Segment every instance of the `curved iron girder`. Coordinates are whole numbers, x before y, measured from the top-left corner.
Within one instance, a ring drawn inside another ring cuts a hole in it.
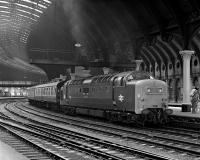
[[[171,60],[172,58],[171,62],[173,66],[173,70],[175,71],[176,59],[178,59],[178,55],[179,54],[175,53],[175,51],[169,43],[168,44],[164,42],[160,41],[157,41],[161,43],[160,44],[168,53],[172,53],[171,56]]]
[[[150,54],[146,51],[142,49],[141,51],[140,51],[142,55],[146,58],[149,64],[149,66],[147,66],[149,71],[150,71],[150,64],[154,69],[155,65],[155,62],[153,58],[152,59],[151,55],[148,55]]]
[[[156,62],[158,65],[159,67],[161,65],[162,59],[160,59],[159,55],[156,53],[154,49],[152,49],[152,46],[148,46],[150,47],[146,47],[150,54],[151,54],[155,57],[156,61]]]
[[[170,44],[174,50],[177,55],[177,58],[180,60],[182,60],[182,58],[180,54],[179,55],[179,51],[183,50],[183,49],[180,43],[182,43],[177,40],[175,39],[174,38]]]
[[[164,49],[170,58],[170,60],[174,66],[175,63],[175,59],[177,59],[177,55],[175,54],[173,49],[169,46],[169,44],[164,43],[161,41],[156,42],[163,48],[163,51]]]
[[[141,50],[140,54],[143,60],[144,58],[146,62],[147,65],[148,63],[147,67],[148,66],[152,63],[151,62],[148,57],[149,56],[145,55],[143,51]]]
[[[168,54],[167,51],[165,49],[165,47],[164,49],[159,41],[157,41],[155,45],[156,48],[157,46],[157,48],[162,54],[163,55],[164,55],[166,59],[167,57],[167,61],[172,61],[173,57],[172,59],[172,56],[170,52]]]
[[[161,77],[162,63],[164,63],[164,59],[163,58],[155,48],[154,45],[152,46],[147,47],[151,50],[152,53],[153,51],[155,55],[156,53],[155,57],[156,57],[159,70],[159,74],[161,74],[159,76]]]
[[[144,55],[141,54],[141,58],[142,58],[144,64],[148,67],[149,65],[149,63],[147,59]]]
[[[197,56],[200,62],[200,54],[198,54],[200,51],[200,35],[199,34],[197,35],[193,38],[191,46],[192,44],[196,50]],[[198,52],[197,53],[197,51],[198,51]]]
[[[164,63],[164,58],[166,58],[160,55],[160,54],[155,47],[155,45],[151,45],[153,46],[149,46],[151,50],[155,53],[157,54],[155,55],[159,58],[160,62],[160,66],[163,61]]]
[[[151,62],[152,66],[155,65],[156,61],[156,59],[147,49],[143,47],[141,50],[148,58]]]
[[[168,65],[166,64],[170,61],[171,61],[169,57],[163,48],[158,45],[158,44],[157,42],[154,46],[154,47],[161,56],[162,58],[163,56],[163,62],[165,65],[166,66]]]

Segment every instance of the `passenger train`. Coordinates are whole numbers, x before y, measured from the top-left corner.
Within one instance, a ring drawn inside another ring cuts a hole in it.
[[[28,89],[28,97],[30,104],[41,106],[45,106],[50,108],[54,108],[68,114],[74,115],[79,114],[105,118],[112,121],[119,121],[143,124],[147,122],[158,124],[163,123],[167,120],[167,116],[173,112],[167,108],[167,84],[163,81],[155,79],[145,72],[133,71],[129,71],[127,72],[117,73],[97,76],[76,80],[68,80],[44,84],[35,86]]]

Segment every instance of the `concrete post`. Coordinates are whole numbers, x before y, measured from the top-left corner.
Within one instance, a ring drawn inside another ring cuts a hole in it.
[[[186,50],[178,52],[182,55],[183,61],[183,97],[182,110],[183,112],[187,112],[191,110],[190,94],[191,90],[190,75],[190,61],[191,57],[194,53],[194,51]]]
[[[135,60],[136,64],[136,71],[139,71],[141,63],[144,61],[141,60]]]

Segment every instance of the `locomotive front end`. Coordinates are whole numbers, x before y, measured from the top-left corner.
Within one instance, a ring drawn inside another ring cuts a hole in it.
[[[167,85],[164,81],[152,79],[148,79],[150,80],[144,80],[138,81],[136,89],[136,104],[135,110],[137,114],[141,114],[145,121],[149,122],[158,123],[162,123],[167,121],[167,116],[171,114],[172,114],[172,110],[167,108],[168,99],[167,90]]]

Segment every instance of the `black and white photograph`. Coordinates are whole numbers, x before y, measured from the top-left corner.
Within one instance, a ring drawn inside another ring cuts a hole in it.
[[[200,160],[200,0],[0,0],[0,160]]]

